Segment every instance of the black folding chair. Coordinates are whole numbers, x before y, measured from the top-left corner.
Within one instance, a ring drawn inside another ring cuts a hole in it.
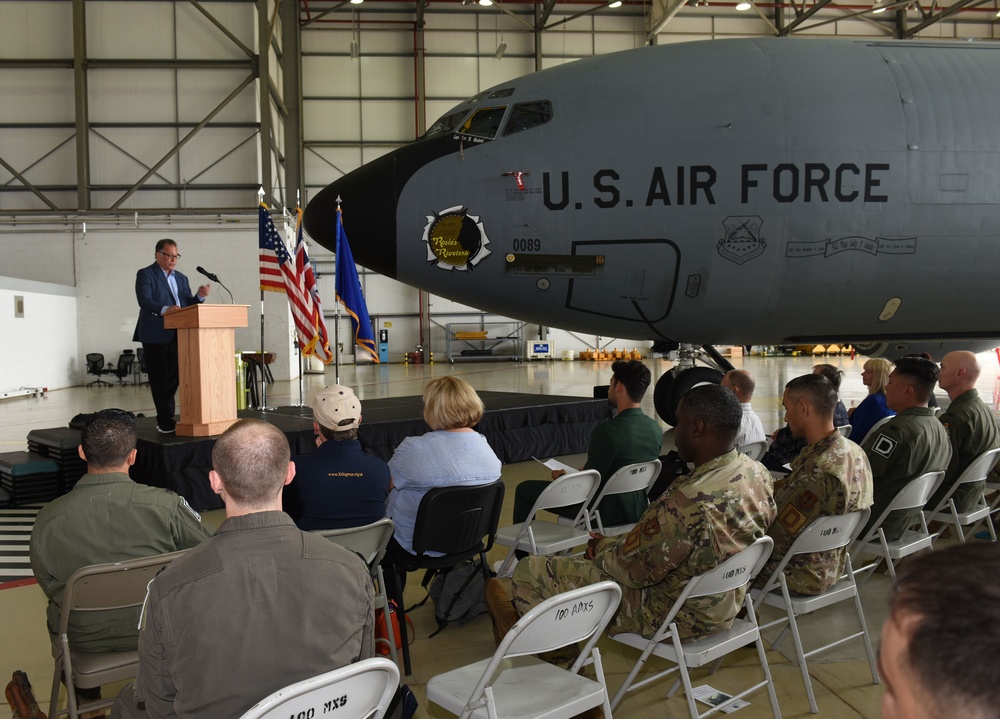
[[[493,545],[499,522],[505,488],[501,479],[488,485],[440,487],[431,490],[422,498],[415,521],[413,544],[414,554],[390,547],[389,556],[393,565],[395,599],[397,607],[403,654],[405,675],[411,675],[405,611],[402,597],[403,573],[423,569],[449,569],[479,554],[484,579],[488,580],[490,576],[485,554]],[[444,556],[428,556],[426,552],[440,552]]]

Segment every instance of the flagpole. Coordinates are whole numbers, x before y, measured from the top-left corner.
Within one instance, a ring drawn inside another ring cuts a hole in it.
[[[339,340],[340,320],[340,301],[335,301],[335,336],[332,350],[334,355],[335,367],[336,384],[340,385],[340,344]],[[337,231],[339,238],[341,224],[342,220],[340,214],[342,200],[339,194],[336,199],[338,220]],[[335,279],[337,265],[340,261],[339,248],[339,242],[335,251],[334,265]]]
[[[261,287],[260,294],[260,301],[261,305],[260,316],[260,360],[261,370],[260,374],[261,392],[258,396],[260,404],[256,409],[260,410],[266,408],[266,399],[265,360],[265,348],[264,329],[265,325],[264,298],[264,291]],[[263,204],[265,194],[262,185],[258,192],[259,204]]]
[[[301,342],[297,342],[299,369],[299,407],[305,406],[304,395],[304,360],[302,350]],[[300,199],[300,190],[296,190],[296,217],[299,218],[299,214],[301,210]]]

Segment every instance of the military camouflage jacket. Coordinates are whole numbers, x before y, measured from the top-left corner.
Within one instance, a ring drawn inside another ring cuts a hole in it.
[[[835,432],[807,447],[791,462],[792,471],[774,492],[779,514],[767,533],[775,540],[771,558],[757,580],[757,586],[761,586],[770,576],[802,530],[816,517],[842,515],[869,507],[873,501],[873,483],[869,461],[860,446]],[[847,547],[832,551],[801,555],[790,561],[784,571],[791,591],[813,595],[821,593],[837,582],[845,567]]]
[[[628,535],[602,540],[595,549],[595,563],[598,568],[618,581],[623,589],[621,609],[611,629],[611,634],[628,631],[650,636],[658,629],[690,578],[708,571],[763,536],[776,515],[776,507],[772,495],[772,477],[762,465],[733,450],[699,466],[691,473],[676,480],[668,491],[650,505],[634,529]],[[676,618],[682,638],[695,638],[729,627],[741,606],[745,590],[689,600]]]

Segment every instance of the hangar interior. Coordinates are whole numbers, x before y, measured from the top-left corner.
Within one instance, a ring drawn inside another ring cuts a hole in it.
[[[0,0],[0,231],[7,256],[0,277],[0,330],[14,348],[0,359],[0,393],[24,387],[68,387],[84,381],[84,354],[99,351],[110,362],[129,346],[135,317],[131,274],[150,260],[156,239],[174,236],[184,256],[178,268],[192,276],[197,265],[217,274],[239,303],[251,305],[249,327],[236,333],[239,349],[275,351],[274,375],[282,380],[297,376],[292,327],[283,296],[257,291],[255,244],[259,190],[279,228],[294,234],[294,208],[346,173],[414,139],[451,107],[487,88],[531,72],[586,57],[655,44],[751,36],[826,37],[996,40],[997,2],[910,3],[737,3],[700,0],[629,0],[616,7],[600,2],[483,3],[437,0],[422,3],[246,0],[129,2],[117,0]],[[550,340],[556,353],[594,349],[648,349],[649,343],[626,338],[585,335],[520,323],[425,293],[360,268],[375,330],[388,329],[391,363],[421,346],[442,358],[449,354],[447,324],[500,322],[500,333]],[[355,362],[346,316],[337,317],[332,288],[334,259],[328,249],[309,244],[331,333],[340,330],[340,360]],[[343,205],[346,233],[365,220]],[[520,356],[520,341],[503,351]],[[46,336],[45,352],[38,352],[38,336]],[[229,298],[215,286],[213,301]]]

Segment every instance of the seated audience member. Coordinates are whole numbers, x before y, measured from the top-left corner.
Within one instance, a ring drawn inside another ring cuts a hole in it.
[[[825,377],[810,373],[787,382],[783,397],[786,421],[793,435],[806,441],[806,446],[792,461],[792,472],[776,487],[777,518],[767,532],[774,540],[774,548],[767,564],[756,581],[757,586],[763,586],[802,530],[816,517],[842,515],[868,508],[872,502],[872,478],[868,460],[859,446],[843,437],[833,424],[833,415],[837,400],[836,391]],[[847,546],[834,551],[801,555],[789,561],[784,573],[790,590],[809,595],[820,594],[837,582],[845,569]]]
[[[781,472],[787,472],[787,464],[799,454],[806,444],[805,438],[795,438],[787,425],[775,431],[772,437],[772,443],[761,461],[772,471]],[[829,364],[818,364],[813,367],[813,374],[821,375],[827,379],[838,394],[844,374],[841,370]],[[833,418],[834,427],[841,427],[849,424],[847,409],[838,396]]]
[[[272,692],[301,680],[371,657],[374,652],[374,613],[370,574],[364,562],[356,555],[320,536],[299,530],[281,508],[281,490],[296,475],[287,440],[281,431],[264,421],[247,419],[235,423],[215,442],[210,484],[226,503],[226,519],[213,537],[169,565],[150,583],[139,644],[139,671],[133,686],[125,688],[116,700],[112,716],[199,719],[237,718]]]
[[[934,362],[933,356],[925,351],[920,353],[910,353],[903,356],[907,357],[919,357]],[[939,408],[938,402],[933,392],[932,393],[928,401],[928,406],[933,409]]]
[[[873,426],[883,418],[894,414],[893,410],[887,406],[885,390],[892,367],[892,363],[883,358],[874,358],[866,361],[863,366],[862,378],[863,384],[869,388],[869,394],[858,407],[848,410],[851,427],[850,439],[859,444],[863,441]]]
[[[211,535],[199,517],[183,498],[170,491],[136,483],[127,475],[136,458],[136,426],[133,414],[117,409],[104,409],[91,416],[84,425],[78,454],[87,462],[87,472],[69,493],[52,501],[39,511],[31,534],[29,550],[32,570],[48,600],[47,617],[49,631],[54,634],[58,629],[62,597],[66,582],[75,571],[89,565],[122,561],[171,552],[194,547]],[[137,644],[139,608],[111,612],[100,612],[74,615],[69,627],[70,642],[75,651],[96,652],[134,650]]]
[[[751,401],[755,388],[755,381],[753,375],[747,370],[738,369],[727,372],[722,378],[721,385],[734,393],[741,404],[743,415],[740,428],[735,441],[735,445],[737,448],[766,440],[766,436],[760,418],[752,408]]]
[[[389,467],[382,459],[365,454],[357,438],[361,417],[361,403],[350,388],[338,384],[321,388],[312,396],[313,426],[316,436],[317,452],[292,457],[296,467],[295,481],[285,487],[282,500],[284,511],[290,515],[300,529],[308,531],[364,526],[383,518],[390,481]]]
[[[461,378],[445,376],[430,381],[423,390],[423,417],[431,431],[423,435],[405,438],[396,449],[389,463],[392,481],[385,514],[395,522],[395,533],[386,558],[400,551],[413,554],[412,540],[416,516],[422,498],[430,489],[447,486],[488,484],[500,478],[501,463],[484,437],[473,429],[480,421],[484,412],[483,403],[472,387]]]
[[[955,483],[960,475],[979,455],[1000,446],[1000,431],[991,411],[981,399],[975,385],[982,370],[974,353],[964,351],[946,353],[941,362],[939,385],[947,394],[952,404],[938,417],[949,436],[952,453],[943,483],[928,503],[927,508],[933,511]],[[953,496],[958,512],[969,511],[978,499],[984,483],[974,483],[958,489]]]
[[[565,591],[608,579],[616,581],[623,587],[621,606],[610,627],[610,633],[635,632],[651,638],[692,576],[702,575],[763,536],[775,516],[771,476],[762,465],[733,449],[743,412],[734,394],[718,385],[703,385],[687,391],[677,409],[676,446],[681,458],[696,466],[691,473],[675,481],[663,495],[650,504],[631,533],[613,539],[594,534],[583,557],[531,556],[519,561],[512,577],[513,602],[498,579],[489,580],[484,590],[487,607],[494,619],[495,637],[498,642],[521,615],[544,600]],[[691,599],[677,617],[681,638],[699,638],[730,626],[742,604],[742,591]]]
[[[601,478],[600,490],[616,471],[630,464],[658,459],[663,441],[663,433],[655,420],[645,415],[640,408],[642,399],[651,382],[651,371],[639,360],[620,360],[612,363],[612,376],[609,383],[608,401],[618,412],[611,419],[596,426],[591,435],[587,460],[582,469],[599,471]],[[636,522],[648,505],[646,494],[641,490],[632,493],[613,495],[604,499],[599,508],[603,524],[609,526]],[[518,484],[515,490],[513,523],[525,522],[539,495],[549,485],[549,480],[526,480]],[[579,506],[557,509],[560,515],[572,518],[578,514]],[[551,475],[553,480],[564,474],[563,470],[554,470]]]
[[[952,452],[947,433],[927,404],[939,374],[937,366],[931,361],[918,357],[902,357],[896,362],[885,389],[887,404],[897,414],[870,434],[862,445],[871,465],[874,487],[874,501],[871,518],[865,532],[874,524],[903,487],[911,480],[927,472],[944,471],[948,467]],[[919,519],[920,508],[915,513],[893,512],[881,526],[888,540],[898,539],[906,529]]]
[[[883,626],[878,663],[885,690],[882,697],[882,716],[886,719],[989,719],[996,717],[1000,703],[1000,688],[996,668],[996,658],[1000,652],[1000,552],[996,544],[975,542],[955,545],[916,556],[903,563],[898,571],[896,587],[890,598],[890,614]]]

